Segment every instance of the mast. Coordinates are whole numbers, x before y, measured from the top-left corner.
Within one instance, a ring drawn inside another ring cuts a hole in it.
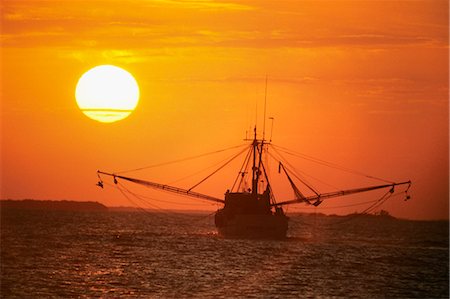
[[[263,136],[262,140],[264,141],[265,137],[266,119],[266,115],[267,101],[267,87],[268,77],[266,74],[265,87],[265,100],[264,104],[263,127]]]
[[[261,171],[260,171],[262,163],[262,156],[265,138],[266,117],[267,97],[267,83],[268,79],[266,74],[265,87],[264,109],[263,122],[263,130],[261,142],[257,141],[256,125],[254,129],[253,152],[253,164],[252,187],[252,195],[257,197],[258,193],[258,184]],[[257,152],[258,154],[258,167],[256,164]]]
[[[257,196],[258,194],[258,184],[261,173],[262,159],[263,150],[264,144],[264,139],[260,140],[257,139],[256,132],[256,128],[255,126],[254,133],[254,137],[252,145],[253,149],[253,156],[252,177],[252,195]]]
[[[256,127],[255,125],[254,131],[253,148],[253,157],[252,176],[252,195],[257,196],[258,192],[258,173],[259,169],[256,166],[256,157],[258,146],[258,142],[256,136]]]

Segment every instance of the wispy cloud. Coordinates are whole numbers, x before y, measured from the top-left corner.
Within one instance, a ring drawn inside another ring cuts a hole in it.
[[[233,2],[218,1],[208,0],[147,0],[148,4],[153,5],[160,5],[166,7],[173,7],[193,9],[197,9],[216,10],[218,9],[223,10],[251,10],[255,8],[247,4],[241,4]]]
[[[263,2],[249,2],[200,0],[94,1],[69,1],[64,3],[54,0],[36,1],[2,1],[2,42],[4,47],[69,47],[88,46],[118,48],[156,48],[176,46],[197,47],[278,48],[361,47],[381,48],[407,45],[448,46],[448,34],[442,34],[442,23],[427,25],[427,31],[423,30],[424,22],[418,22],[411,28],[399,27],[395,20],[385,17],[391,22],[383,27],[383,19],[368,28],[361,19],[342,19],[336,24],[337,13],[329,9],[320,9],[309,2],[281,1],[279,5],[269,6]],[[303,15],[300,19],[297,15],[285,15],[286,8]],[[317,15],[324,17],[318,19]]]

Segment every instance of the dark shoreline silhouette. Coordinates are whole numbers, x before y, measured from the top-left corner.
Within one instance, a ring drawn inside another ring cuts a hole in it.
[[[156,213],[160,212],[159,210],[149,209],[144,209],[135,207],[121,206],[106,206],[98,202],[90,201],[57,200],[44,200],[26,199],[20,200],[0,199],[0,211],[5,211],[10,209],[25,210],[61,211],[96,211],[103,212],[107,211],[112,212],[144,212]],[[344,215],[317,213],[295,212],[290,213],[290,217],[315,217],[324,218],[329,217],[339,219],[375,219],[398,220],[414,221],[437,222],[448,222],[448,219],[438,219],[418,220],[398,218],[389,214],[388,212],[382,210],[378,213],[372,214],[365,214],[355,213]],[[196,210],[170,210],[176,213],[205,214],[209,213],[212,211]]]
[[[148,212],[158,212],[158,210],[137,208],[137,207],[120,206],[118,207],[108,207],[98,202],[90,201],[57,200],[38,200],[32,199],[14,200],[9,199],[5,200],[0,200],[0,210],[13,209],[39,210],[62,211],[100,211],[123,212],[141,212],[144,210]],[[291,214],[291,216],[320,217],[350,218],[357,217],[367,217],[369,218],[378,217],[390,219],[399,219],[390,215],[383,210],[382,213],[376,214],[359,214],[357,213],[345,215],[337,215],[333,214],[329,215],[321,213],[309,213],[295,212]],[[186,210],[181,210],[176,212],[203,213],[206,211]]]
[[[144,210],[153,213],[157,213],[160,211],[157,210],[123,206],[117,207],[108,207],[100,203],[92,201],[53,200],[36,200],[32,199],[14,200],[8,199],[6,200],[0,200],[0,210],[14,209],[29,210],[69,211],[99,211],[122,212],[141,212]],[[329,215],[321,213],[292,213],[291,216],[316,217],[329,217],[342,218],[365,217],[373,218],[374,217],[381,216],[381,218],[398,219],[383,211],[383,213],[377,214],[362,214],[334,215],[335,214]],[[174,211],[175,212],[180,212],[197,214],[208,213],[204,211],[188,210]]]
[[[0,209],[16,209],[39,210],[68,211],[106,211],[109,209],[101,203],[91,201],[83,202],[79,201],[59,200],[34,200],[30,199],[18,200],[0,200]]]

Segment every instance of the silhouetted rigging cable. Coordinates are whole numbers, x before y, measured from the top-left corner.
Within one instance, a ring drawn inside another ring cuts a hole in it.
[[[357,203],[345,205],[333,206],[324,206],[314,207],[314,209],[321,210],[337,209],[342,208],[346,208],[350,207],[366,205],[372,203],[379,202],[380,200],[381,199],[377,199],[373,200]],[[304,206],[300,207],[294,206],[296,207],[292,206],[290,208],[295,211],[296,210],[309,210],[313,207],[309,206]],[[389,198],[397,197],[398,196],[402,195],[402,193],[397,193],[395,194],[390,196]]]
[[[125,188],[123,188],[117,184],[117,186],[114,186],[121,192],[124,197],[136,207],[140,210],[144,212],[144,213],[151,214],[151,213],[147,211],[147,210],[143,208],[129,197],[130,196],[127,196],[126,192],[131,193]]]
[[[269,189],[269,193],[272,205],[273,204],[277,203],[276,202],[275,196],[273,192],[272,188],[269,182],[269,176],[264,163],[263,161],[261,164],[263,171],[265,177],[267,182],[267,188]]]
[[[365,215],[369,215],[369,211],[373,211],[376,207],[378,207],[391,197],[392,197],[393,192],[392,190],[394,189],[391,189],[385,193],[381,198],[375,201],[373,205],[369,206],[367,209],[362,212],[357,214],[351,215],[347,218],[333,223],[332,224],[328,224],[328,226],[332,226],[337,224],[341,224],[346,222],[351,221],[358,217]]]
[[[382,205],[385,201],[391,197],[394,192],[394,188],[388,190],[383,196],[372,205],[370,206],[365,210],[360,214],[365,214],[374,210],[378,207]]]
[[[271,144],[274,149],[278,149],[283,152],[290,155],[319,164],[332,168],[358,175],[388,183],[395,183],[392,181],[388,180],[370,175],[345,167],[336,164],[304,154],[296,152],[286,148],[272,144]]]
[[[234,155],[229,156],[219,161],[218,162],[203,169],[195,172],[193,173],[169,182],[168,184],[172,184],[186,179],[194,176],[203,172],[207,170],[215,167],[223,163],[232,157],[236,154],[232,154]]]
[[[362,205],[370,203],[375,203],[362,212],[344,216],[345,218],[341,220],[335,221],[332,223],[324,224],[325,227],[328,227],[352,221],[359,217],[366,215],[370,215],[369,210],[373,211],[375,209],[371,207],[378,207],[386,201],[387,199],[402,195],[401,193],[391,194],[389,196],[390,190],[380,198],[375,200],[363,202],[349,205],[329,207],[315,207],[315,210],[333,209],[350,207],[355,206]],[[303,220],[296,219],[292,217],[291,220],[294,220],[294,222],[303,223],[301,224],[309,226],[314,225]],[[295,210],[302,210],[309,209],[311,208],[292,208]],[[381,203],[377,205],[380,201]]]
[[[245,172],[249,163],[253,147],[254,146],[250,146],[246,156],[239,172],[232,186],[231,190],[233,191],[237,182],[239,178],[240,176],[241,178],[241,180],[238,187],[238,191],[244,176],[245,178]]]
[[[165,209],[162,208],[155,204],[151,203],[144,199],[146,197],[133,192],[127,188],[122,184],[119,182],[117,183],[119,190],[124,190],[131,195],[138,199],[145,204],[155,209],[156,209],[165,214],[168,214]]]
[[[142,202],[155,209],[159,211],[159,213],[170,216],[171,215],[176,215],[181,218],[185,221],[189,221],[190,224],[193,221],[200,221],[209,217],[216,212],[215,211],[205,216],[198,217],[192,217],[183,213],[176,212],[172,210],[164,209],[160,207],[145,200],[146,197],[135,193],[130,190],[120,183],[119,182],[117,187],[122,194],[131,202],[141,210],[150,215],[161,218],[161,216],[154,213],[152,213],[141,207],[128,196],[127,196],[125,192],[129,193],[131,195],[137,199],[141,200]]]
[[[164,209],[156,205],[150,203],[143,198],[149,199],[156,200],[156,199],[137,194],[131,191],[122,184],[118,182],[117,185],[110,184],[105,182],[105,184],[110,186],[119,190],[121,194],[139,210],[140,210],[146,214],[151,215],[158,218],[163,219],[161,214],[168,216],[173,215],[177,215],[177,217],[181,217],[182,222],[186,224],[190,224],[202,221],[211,217],[217,211],[214,211],[206,215],[201,215],[200,217],[188,215],[184,213],[180,213],[170,210]],[[140,200],[145,204],[159,211],[160,214],[152,212],[150,212],[146,209],[142,207],[136,202],[129,197],[132,196]],[[186,226],[183,226],[183,229],[187,232],[189,232]],[[130,195],[128,197],[127,193]]]
[[[288,161],[274,148],[273,147],[274,152],[280,157],[275,157],[275,155],[270,154],[272,158],[278,162],[284,162],[292,168],[291,170],[299,176],[301,176],[300,174],[304,175],[332,188],[336,190],[337,191],[342,190],[342,188],[339,188],[331,184],[320,179],[305,172],[297,169]]]
[[[248,149],[244,148],[243,150],[239,152],[230,159],[225,163],[209,175],[196,184],[194,185],[189,189],[188,188],[188,192],[190,191],[202,183],[215,174],[231,162],[240,155]]]
[[[288,169],[294,176],[295,177],[309,189],[315,193],[317,195],[321,194],[314,188],[313,188],[311,184],[304,179],[300,178],[300,177],[295,171],[295,169],[292,164],[287,161],[277,150],[276,148],[273,148],[276,153],[281,157],[281,159],[277,159],[272,153],[269,153],[269,155],[280,162],[282,161],[292,168],[293,170]]]
[[[118,186],[117,185],[118,190],[122,193],[122,195],[126,198],[146,214],[148,215],[152,215],[152,217],[157,217],[155,218],[163,219],[161,215],[170,215],[170,213],[165,212],[164,209],[158,207],[158,206],[147,203],[148,205],[152,206],[158,210],[160,214],[156,213],[152,213],[141,207],[137,204],[128,196],[126,194],[124,190],[134,197],[142,201],[144,201],[123,186],[122,187]],[[187,226],[181,226],[181,230],[182,229],[187,233],[188,231],[186,227]]]
[[[202,203],[196,203],[180,202],[165,200],[159,199],[152,197],[147,196],[133,192],[128,189],[127,189],[129,192],[136,196],[138,196],[145,199],[159,202],[172,204],[174,205],[193,206],[204,206],[204,204],[215,205],[217,205],[214,203],[205,201]],[[194,201],[194,200],[199,201],[195,199],[183,195],[181,194],[178,196],[182,196],[190,199]]]
[[[143,167],[132,169],[115,172],[117,174],[121,174],[130,172],[143,170],[145,169],[163,166],[172,164],[186,161],[214,154],[218,153],[237,148],[242,147],[247,145],[245,144],[239,144],[241,145],[234,146],[219,150],[198,155],[170,161],[151,165]]]

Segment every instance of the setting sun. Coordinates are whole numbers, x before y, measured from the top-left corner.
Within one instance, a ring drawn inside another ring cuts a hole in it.
[[[82,75],[78,82],[75,93],[77,104],[84,114],[90,118],[100,122],[108,123],[118,121],[128,117],[137,105],[139,98],[139,88],[136,81],[130,73],[118,67],[111,65],[103,65],[92,68]]]

